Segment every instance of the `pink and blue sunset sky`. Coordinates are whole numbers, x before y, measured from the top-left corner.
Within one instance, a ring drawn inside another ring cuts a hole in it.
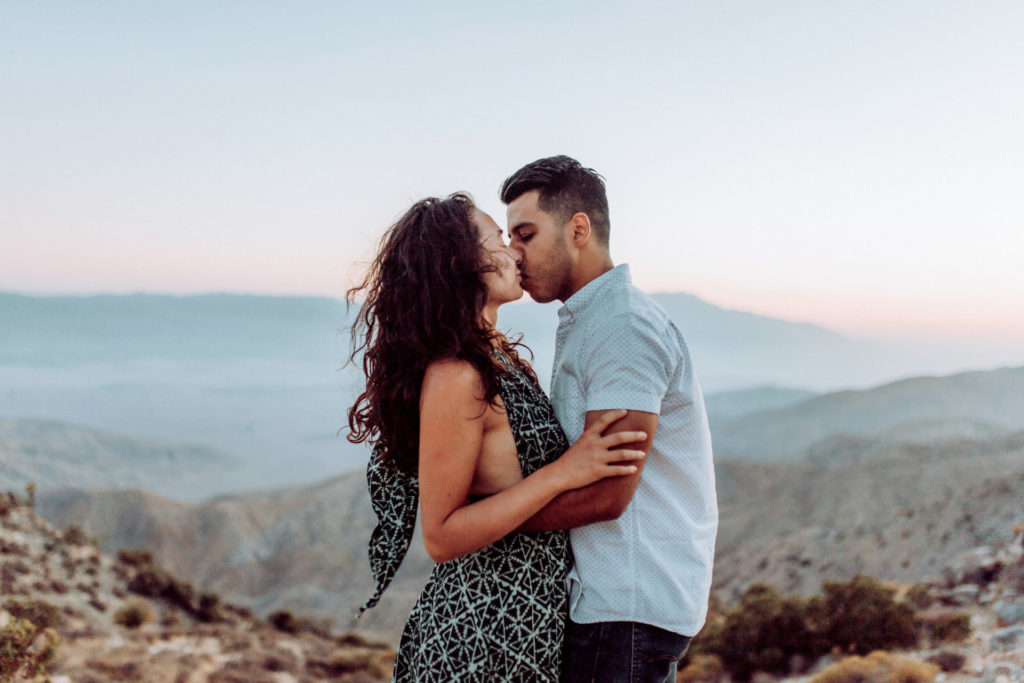
[[[419,197],[466,189],[503,225],[497,189],[503,178],[527,161],[557,153],[571,154],[607,177],[613,223],[613,257],[631,264],[635,281],[647,291],[686,291],[716,304],[874,337],[959,339],[1024,346],[1024,4],[1014,1],[893,0],[860,2],[405,2],[64,2],[0,1],[0,290],[30,293],[158,292],[189,293],[217,291],[341,296],[386,225]]]

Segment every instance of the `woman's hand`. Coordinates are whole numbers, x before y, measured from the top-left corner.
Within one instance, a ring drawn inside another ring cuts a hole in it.
[[[605,436],[601,435],[609,426],[627,414],[628,410],[613,410],[600,416],[561,457],[549,465],[564,490],[581,488],[601,479],[612,476],[623,476],[634,474],[639,469],[629,461],[639,461],[647,455],[642,451],[628,449],[612,450],[616,447],[625,444],[646,441],[647,435],[642,431],[622,431]]]

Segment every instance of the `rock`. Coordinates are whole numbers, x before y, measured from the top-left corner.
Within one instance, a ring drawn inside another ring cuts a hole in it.
[[[1012,626],[993,632],[990,641],[990,651],[995,652],[1008,652],[1024,646],[1024,626]]]
[[[949,566],[944,569],[943,574],[948,587],[952,588],[961,584],[974,584],[978,586],[985,586],[998,579],[1004,567],[1003,562],[998,559],[992,549],[987,547],[981,547],[958,556]]]
[[[981,591],[979,585],[968,583],[954,587],[947,595],[948,599],[953,605],[962,606],[974,604],[978,601]]]
[[[1001,605],[996,608],[996,615],[1001,626],[1011,626],[1024,621],[1024,602],[1015,602]]]

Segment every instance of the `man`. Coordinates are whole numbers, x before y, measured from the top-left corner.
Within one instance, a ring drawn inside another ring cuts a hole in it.
[[[662,307],[631,284],[628,265],[614,266],[609,251],[610,222],[603,178],[570,157],[556,156],[529,163],[506,180],[501,189],[512,247],[519,253],[523,286],[537,302],[561,301],[551,396],[557,416],[571,442],[607,410],[628,409],[628,415],[612,425],[611,431],[638,430],[649,435],[644,443],[627,445],[649,453],[636,475],[610,478],[561,495],[525,525],[526,530],[569,529],[575,564],[569,576],[570,608],[562,675],[564,681],[675,681],[676,662],[706,619],[718,515],[710,439],[703,399],[683,338]]]

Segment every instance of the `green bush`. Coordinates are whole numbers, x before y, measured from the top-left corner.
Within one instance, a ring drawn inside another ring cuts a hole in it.
[[[712,654],[719,656],[736,678],[746,679],[758,671],[780,674],[787,672],[789,659],[794,655],[813,656],[819,654],[820,647],[817,636],[812,629],[812,623],[808,618],[808,604],[797,598],[784,598],[770,587],[758,584],[749,588],[742,598],[738,608],[727,613]]]
[[[716,656],[734,680],[747,680],[757,672],[779,675],[795,673],[788,670],[793,662],[811,662],[834,649],[844,653],[865,655],[876,650],[913,647],[918,640],[913,606],[894,601],[895,591],[866,576],[857,576],[848,582],[828,582],[823,585],[823,595],[806,600],[794,597],[784,597],[771,587],[759,584],[750,587],[742,597],[739,605],[720,615],[711,615],[706,626],[694,641],[684,664],[693,664],[699,656]]]
[[[882,586],[875,578],[859,575],[848,583],[830,582],[823,583],[824,597],[824,612],[826,623],[825,638],[830,645],[838,647],[843,651],[865,656],[873,651],[895,648],[910,648],[918,643],[918,635],[914,623],[915,611],[910,605],[897,603],[892,599],[896,590]]]

